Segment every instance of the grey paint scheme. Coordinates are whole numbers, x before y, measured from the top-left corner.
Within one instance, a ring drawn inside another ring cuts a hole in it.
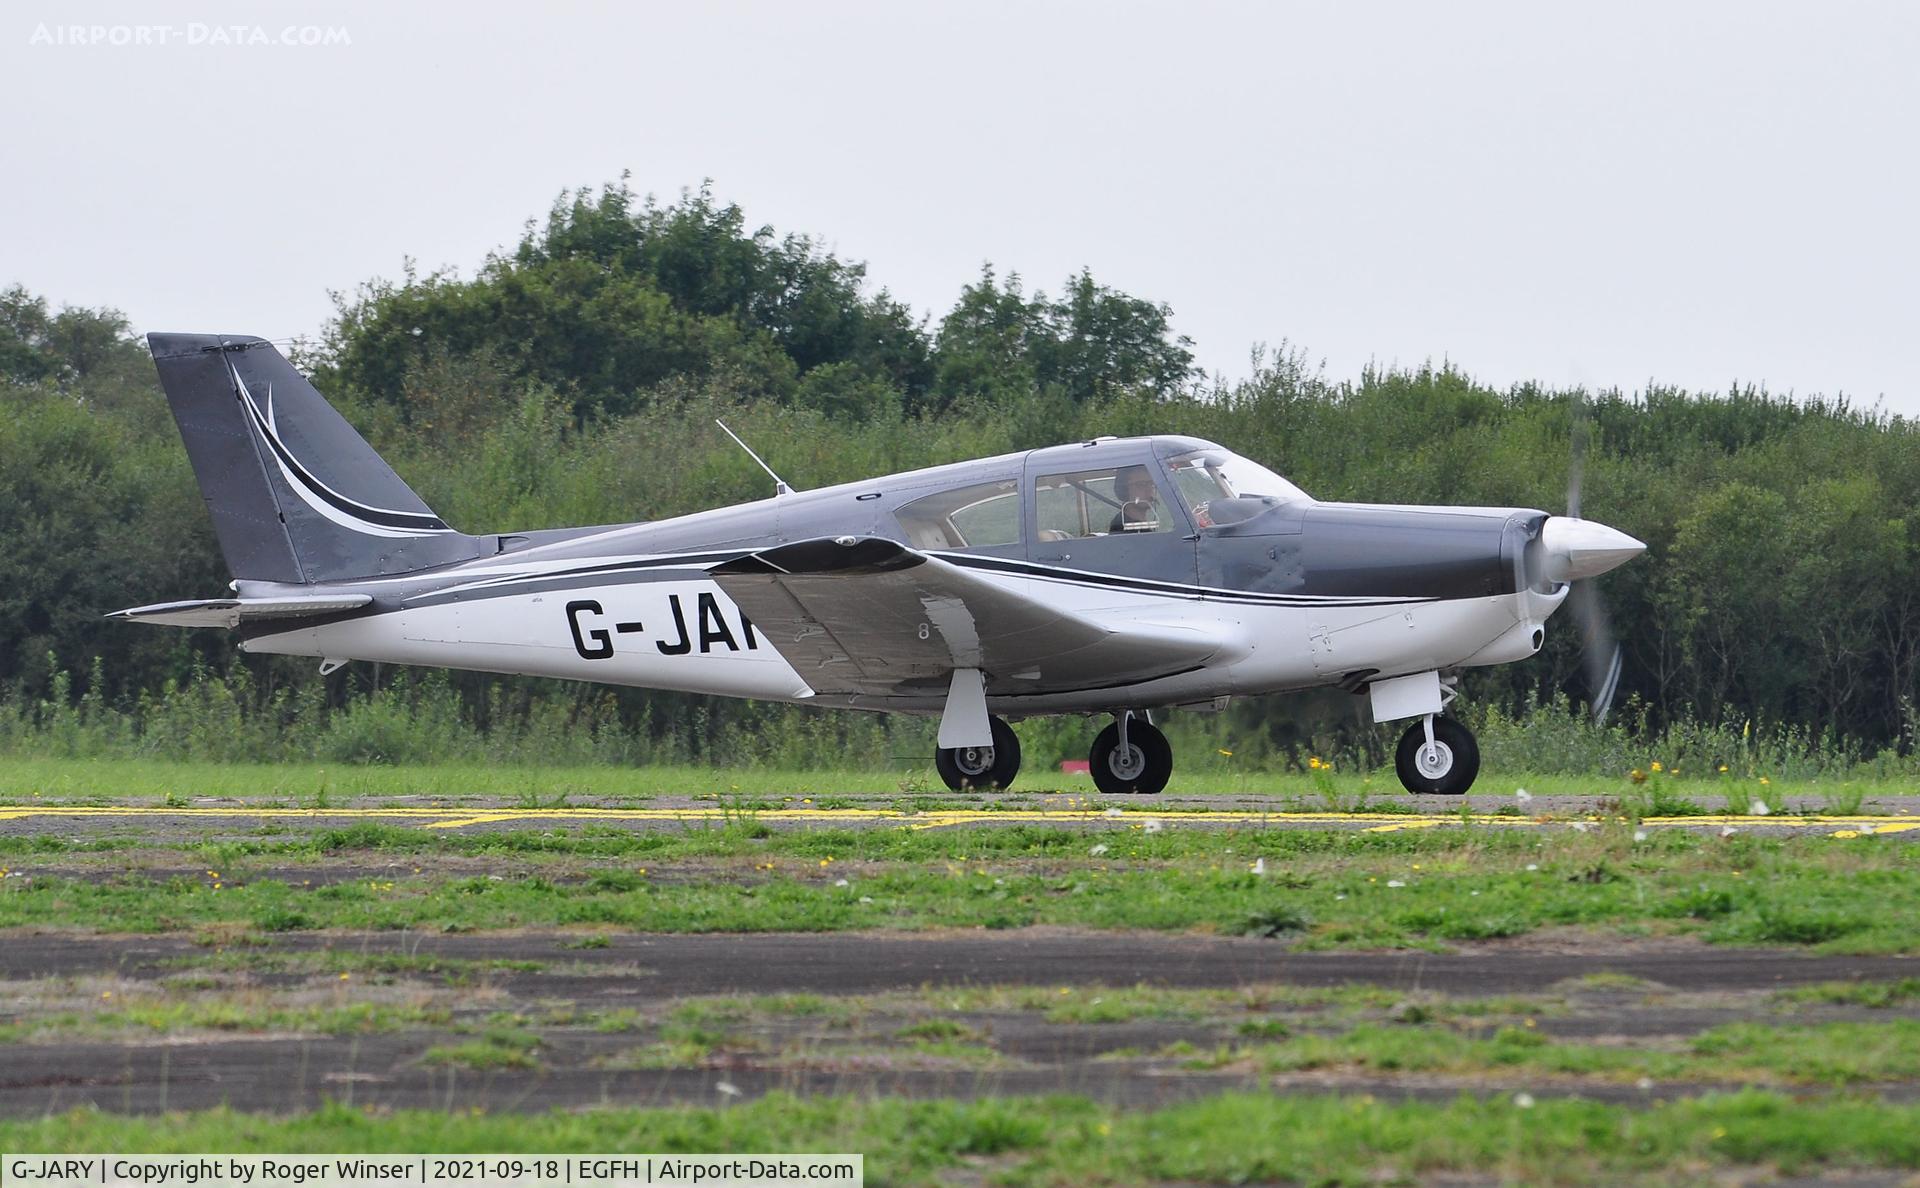
[[[389,613],[408,605],[483,599],[572,586],[709,577],[715,567],[763,550],[828,539],[872,537],[907,544],[894,509],[933,490],[1018,479],[1028,495],[1021,544],[936,554],[960,568],[1012,570],[1046,580],[1121,587],[1182,598],[1287,605],[1332,597],[1354,602],[1455,599],[1514,592],[1537,582],[1534,555],[1546,512],[1530,509],[1423,508],[1307,502],[1282,503],[1232,524],[1199,529],[1174,497],[1161,462],[1180,453],[1221,447],[1185,436],[1103,439],[929,468],[649,523],[478,536],[450,530],[279,354],[257,337],[153,334],[153,352],[240,595],[258,597],[299,592],[366,591],[374,600],[363,609],[314,617],[307,625]],[[1113,535],[1065,543],[1038,542],[1030,491],[1038,475],[1145,463],[1156,476],[1175,521],[1170,532]],[[314,509],[314,490],[294,491],[281,467],[289,463],[346,504],[346,515],[390,512],[399,531],[413,524],[420,533],[383,540],[343,527]],[[476,569],[571,562],[549,572],[499,575],[474,588]],[[923,680],[901,686],[900,706],[930,704]],[[290,629],[282,620],[237,628],[246,639]],[[869,696],[849,696],[841,704],[874,704]]]

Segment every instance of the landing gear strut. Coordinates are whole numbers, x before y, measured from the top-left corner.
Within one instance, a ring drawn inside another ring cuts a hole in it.
[[[1465,793],[1475,780],[1479,766],[1479,754],[1473,734],[1457,721],[1430,714],[1415,722],[1402,737],[1396,750],[1396,771],[1407,791],[1419,794],[1459,795]]]
[[[1170,745],[1163,734],[1142,714],[1120,710],[1115,721],[1097,736],[1090,753],[1090,773],[1099,791],[1110,794],[1157,794],[1164,789],[1172,770],[1172,754]]]
[[[1004,719],[990,718],[992,745],[984,747],[966,747],[936,750],[935,761],[936,769],[949,789],[957,791],[972,789],[1004,789],[1012,783],[1020,768],[1021,754],[1018,738]]]

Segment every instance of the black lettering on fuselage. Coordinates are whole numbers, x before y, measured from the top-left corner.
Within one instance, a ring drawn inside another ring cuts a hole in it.
[[[656,645],[660,653],[668,655],[684,655],[691,651],[692,643],[689,637],[680,600],[678,594],[670,594],[668,598],[669,607],[678,639],[671,644],[664,640],[657,641]]]
[[[603,608],[599,602],[591,600],[580,600],[567,603],[566,612],[572,641],[579,656],[585,659],[603,659],[612,657],[614,650],[609,633],[605,629],[595,628],[583,634],[580,617],[583,613],[602,614]],[[594,641],[590,648],[588,640]]]
[[[712,651],[715,644],[724,643],[729,651],[739,651],[739,647],[721,612],[716,600],[711,593],[701,592],[698,597],[700,651],[704,654]]]
[[[657,651],[666,655],[687,655],[695,649],[696,641],[700,654],[712,654],[721,646],[731,652],[758,650],[759,642],[754,627],[744,614],[740,614],[739,637],[735,633],[715,594],[701,591],[697,596],[695,629],[690,629],[685,608],[678,593],[667,595],[668,610],[673,622],[673,640],[656,640]],[[616,630],[624,630],[626,625],[618,623]]]

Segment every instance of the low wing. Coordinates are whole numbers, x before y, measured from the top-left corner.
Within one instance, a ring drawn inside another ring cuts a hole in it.
[[[954,669],[980,668],[992,694],[1042,693],[1123,685],[1195,669],[1221,649],[1221,639],[1212,631],[1177,625],[1098,622],[1040,601],[972,571],[884,538],[840,538],[795,542],[713,566],[711,574],[769,642],[817,692],[881,694],[944,691]]]
[[[182,601],[131,608],[111,613],[106,618],[125,621],[184,627],[236,627],[244,620],[307,617],[355,609],[368,605],[373,599],[367,594],[340,595]]]

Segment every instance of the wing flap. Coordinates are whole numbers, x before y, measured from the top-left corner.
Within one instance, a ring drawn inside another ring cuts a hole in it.
[[[845,537],[795,542],[713,566],[711,574],[769,642],[817,692],[887,694],[945,689],[949,673],[958,668],[982,669],[992,694],[1039,693],[1129,683],[1193,669],[1221,650],[1217,633],[1183,625],[1096,621],[1025,594],[1022,579],[995,579],[886,539]]]
[[[105,616],[114,620],[183,627],[235,627],[246,620],[308,617],[361,608],[371,603],[373,596],[366,594],[343,594],[269,598],[192,600],[149,605],[117,611]]]

